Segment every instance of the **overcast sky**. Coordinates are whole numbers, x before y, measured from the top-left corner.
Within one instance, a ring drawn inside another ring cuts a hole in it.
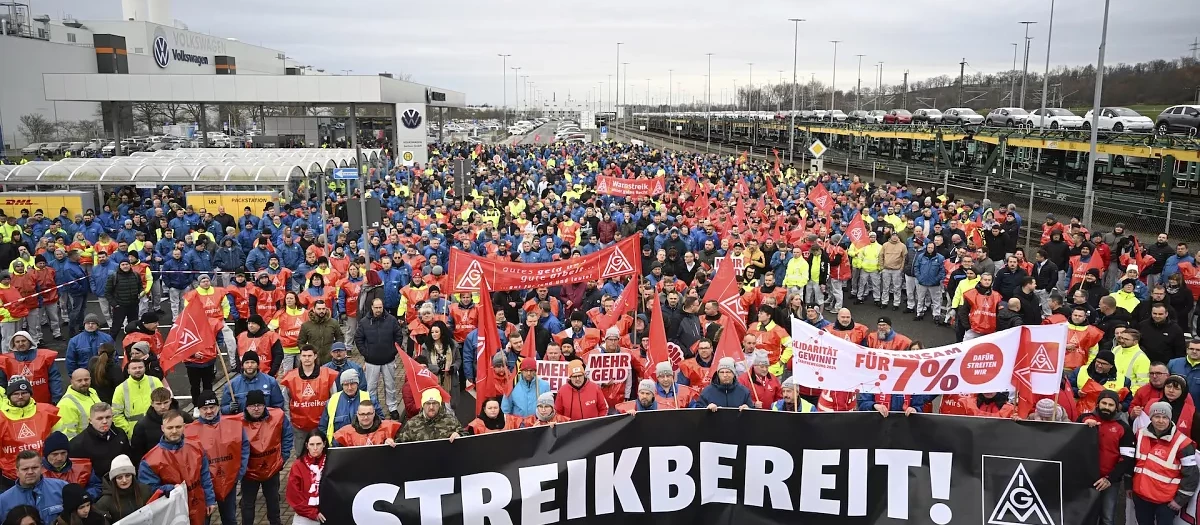
[[[622,42],[619,61],[627,63],[630,102],[644,101],[649,78],[651,99],[666,99],[669,70],[674,68],[672,97],[703,99],[708,53],[712,52],[713,99],[753,78],[754,85],[791,78],[793,57],[793,24],[786,19],[801,17],[797,71],[802,82],[813,74],[828,85],[833,76],[833,40],[838,39],[837,87],[854,87],[859,54],[863,54],[863,85],[874,84],[876,62],[883,62],[884,83],[900,83],[906,68],[912,80],[943,74],[958,75],[960,60],[967,59],[967,73],[1010,70],[1014,44],[1023,40],[1022,20],[1039,22],[1031,28],[1030,70],[1041,71],[1045,66],[1050,0],[752,0],[737,2],[714,0],[608,0],[603,2],[502,0],[468,0],[457,2],[401,2],[394,0],[311,0],[265,1],[235,0],[175,0],[171,15],[198,31],[282,50],[299,62],[332,71],[351,69],[354,74],[373,74],[384,71],[410,73],[414,81],[465,92],[469,104],[500,103],[505,84],[510,106],[514,102],[513,70],[507,71],[507,83],[502,85],[500,53],[510,54],[507,67],[517,67],[545,97],[584,99],[591,91],[610,101],[610,76],[617,72],[617,42]],[[1183,57],[1200,31],[1200,0],[1118,0],[1112,3],[1106,64]],[[1056,5],[1051,66],[1095,64],[1104,2],[1100,0],[1062,0]],[[32,0],[34,13],[70,14],[79,19],[119,19],[121,0]]]

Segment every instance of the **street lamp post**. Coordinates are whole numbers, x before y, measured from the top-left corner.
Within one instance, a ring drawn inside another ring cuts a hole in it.
[[[1041,116],[1040,129],[1044,132],[1046,125],[1046,120],[1045,115],[1049,93],[1048,88],[1048,77],[1050,62],[1051,47],[1054,16],[1055,4],[1055,0],[1051,0],[1051,6],[1047,40],[1046,60],[1043,81],[1043,87],[1041,107]],[[1041,151],[1039,148],[1039,159]]]
[[[862,54],[857,54],[858,60],[858,66],[856,94],[856,110],[861,110],[861,72],[862,58],[866,55]]]
[[[620,63],[620,47],[624,42],[617,42],[616,63],[616,96],[614,102],[614,107],[613,109],[614,113],[618,113],[617,116],[619,121],[619,115],[618,110],[620,103]]]
[[[668,99],[667,110],[669,113],[672,109],[673,95],[672,88],[673,90],[673,69],[669,69],[668,95]]]
[[[1016,65],[1018,53],[1018,43],[1011,43],[1014,49],[1012,73],[1011,84],[1010,88],[1009,105],[1012,106],[1015,100]]]
[[[797,74],[798,52],[798,27],[799,23],[805,21],[804,19],[793,18],[788,20],[794,22],[794,48],[793,71],[792,96],[791,119],[789,137],[789,163],[794,162],[795,140],[795,123],[797,107],[796,108],[797,90]]]
[[[1087,173],[1082,221],[1086,225],[1092,225],[1094,200],[1094,192],[1093,183],[1097,153],[1098,121],[1100,110],[1103,83],[1104,67],[1110,0],[1105,0],[1101,40],[1099,48],[1096,72],[1096,81],[1093,104]]]
[[[1019,107],[1024,108],[1024,104],[1028,69],[1030,43],[1029,30],[1030,25],[1038,23],[1034,21],[1023,21],[1018,23],[1025,25],[1025,50],[1024,55],[1022,76],[1021,89],[1019,100]]]
[[[833,68],[831,86],[831,98],[830,107],[828,111],[830,120],[830,124],[834,122],[834,117],[833,113],[834,109],[836,90],[836,74],[837,52],[837,47],[841,40],[832,40],[830,41],[833,45]]]
[[[519,72],[521,68],[519,67],[511,67],[514,71],[514,107],[515,105],[514,113],[515,117],[519,112],[519,100],[517,97],[519,96],[518,81]]]
[[[749,67],[748,94],[748,100],[747,107],[748,111],[753,111],[753,95],[754,97],[752,77],[753,67],[754,64],[751,62],[747,64]]]
[[[707,88],[706,101],[706,116],[707,120],[706,133],[706,153],[711,144],[711,64],[711,60],[713,53],[706,53],[708,60]]]
[[[875,109],[878,110],[878,105],[882,92],[882,77],[884,62],[877,62],[878,69],[877,76],[877,82],[875,98]]]
[[[512,54],[497,54],[502,57],[502,79],[503,99],[502,103],[503,113],[503,122],[506,127],[508,125],[507,116],[506,73],[507,72],[506,59]]]

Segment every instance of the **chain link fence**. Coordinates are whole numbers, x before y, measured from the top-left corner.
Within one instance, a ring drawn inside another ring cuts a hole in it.
[[[933,170],[930,166],[909,164],[897,159],[874,159],[830,149],[822,156],[824,170],[859,175],[863,181],[903,183],[911,189],[915,186],[951,194],[969,201],[989,199],[994,207],[1014,203],[1027,224],[1040,225],[1048,214],[1054,214],[1059,221],[1066,223],[1073,216],[1082,216],[1084,204],[1083,190],[1076,185],[1061,180],[1043,179],[1011,171],[995,175],[965,172],[954,169]],[[1091,230],[1108,231],[1117,223],[1124,223],[1126,230],[1145,240],[1153,240],[1158,233],[1167,233],[1173,242],[1200,243],[1200,202],[1180,199],[1164,204],[1156,202],[1152,193],[1126,188],[1096,185]],[[616,134],[632,139],[640,140],[653,147],[682,149],[700,153],[717,153],[723,155],[739,155],[748,151],[754,158],[773,159],[772,149],[777,148],[783,161],[790,161],[786,145],[747,147],[649,133],[634,126],[632,130],[622,125]],[[1040,242],[1040,227],[1022,229],[1025,246],[1037,246]],[[797,146],[794,158],[797,165],[807,165],[811,154]]]

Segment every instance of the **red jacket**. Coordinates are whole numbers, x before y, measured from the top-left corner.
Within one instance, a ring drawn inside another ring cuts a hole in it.
[[[568,381],[558,391],[555,402],[555,412],[569,418],[573,421],[604,416],[608,414],[608,404],[600,387],[588,379],[581,387],[577,388]]]
[[[1115,418],[1106,422],[1094,413],[1088,413],[1079,421],[1085,423],[1089,420],[1095,420],[1101,422],[1097,428],[1099,439],[1099,452],[1098,461],[1100,474],[1107,477],[1112,481],[1118,480],[1132,471],[1135,442],[1135,434],[1127,423]],[[1116,468],[1122,459],[1126,460],[1121,468]],[[1126,448],[1127,453],[1123,454],[1121,449]]]
[[[319,492],[322,472],[325,464],[326,455],[315,458],[310,457],[307,453],[293,463],[287,481],[285,495],[287,503],[298,515],[314,521],[318,519]]]
[[[750,380],[752,372],[748,372],[742,374],[738,377],[738,381],[744,386],[751,391],[751,399],[756,402],[761,403],[760,408],[769,410],[774,403],[782,398],[781,382],[773,374],[767,373],[765,377],[755,376],[754,381]]]

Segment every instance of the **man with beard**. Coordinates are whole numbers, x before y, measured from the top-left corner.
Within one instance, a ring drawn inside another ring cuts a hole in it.
[[[680,365],[676,381],[678,385],[689,386],[698,391],[702,391],[711,381],[716,370],[714,366],[714,349],[713,342],[706,338],[696,342],[696,356],[684,360]]]
[[[455,416],[446,410],[438,388],[430,388],[421,392],[421,410],[420,414],[406,423],[398,435],[396,441],[403,443],[439,439],[448,439],[451,443],[460,436],[459,431],[461,426]]]
[[[636,399],[620,403],[615,407],[618,412],[622,414],[633,414],[637,412],[659,410],[659,405],[654,394],[655,386],[652,380],[647,379],[639,382]]]
[[[1124,389],[1128,392],[1131,387],[1130,380],[1114,365],[1117,360],[1111,351],[1100,350],[1088,366],[1073,373],[1073,377],[1069,377],[1072,387],[1076,392],[1077,404],[1077,410],[1082,414],[1093,412],[1097,405],[1100,393],[1106,390],[1118,392]],[[1124,398],[1118,401],[1124,402]],[[1127,393],[1124,397],[1129,398]]]
[[[249,438],[240,421],[234,417],[221,418],[220,405],[214,392],[204,391],[197,395],[193,401],[199,412],[199,418],[185,426],[184,433],[186,439],[199,444],[208,455],[214,494],[223,525],[232,525],[236,523],[237,485],[246,472],[251,452]]]
[[[260,391],[266,396],[269,407],[276,408],[283,410],[285,406],[283,395],[278,383],[274,377],[261,373],[258,355],[253,351],[248,351],[241,358],[241,373],[230,379],[226,387],[222,389],[221,407],[224,414],[237,414],[242,412],[247,394],[252,391]]]
[[[1132,473],[1134,465],[1135,434],[1124,420],[1116,417],[1120,401],[1115,391],[1106,390],[1100,394],[1095,412],[1084,415],[1080,421],[1090,427],[1098,427],[1099,445],[1099,468],[1101,477],[1094,482],[1093,486],[1100,494],[1100,503],[1092,513],[1103,523],[1114,523],[1117,502],[1122,492],[1120,484],[1125,476]],[[1090,516],[1083,522],[1091,523],[1096,520]]]

